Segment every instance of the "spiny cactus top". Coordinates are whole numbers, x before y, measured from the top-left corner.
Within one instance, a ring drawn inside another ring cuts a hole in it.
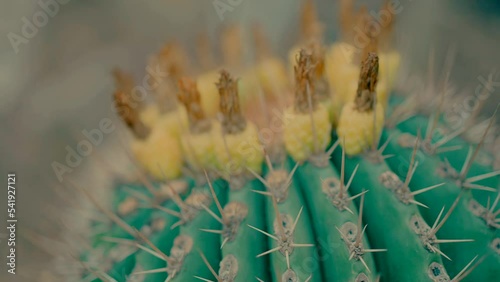
[[[328,46],[323,39],[323,27],[316,15],[313,2],[306,0],[302,10],[300,39],[290,52],[288,67],[272,50],[259,26],[252,28],[258,60],[250,67],[243,63],[242,29],[236,25],[229,26],[222,35],[223,62],[217,62],[211,52],[209,38],[201,36],[197,48],[199,59],[193,59],[175,42],[167,44],[148,63],[170,73],[167,77],[154,76],[153,103],[136,103],[132,98],[133,78],[124,72],[115,71],[116,90],[113,96],[117,113],[132,134],[130,146],[134,160],[133,176],[126,179],[115,177],[112,187],[98,187],[113,195],[107,203],[99,202],[91,191],[82,189],[99,211],[89,221],[90,232],[85,239],[86,245],[75,250],[78,264],[64,280],[107,281],[357,281],[495,281],[500,277],[499,172],[493,167],[499,156],[484,143],[494,121],[490,120],[476,145],[464,139],[465,130],[451,131],[441,113],[446,103],[440,102],[433,117],[411,106],[412,117],[405,114],[409,108],[402,93],[389,99],[402,57],[391,45],[392,16],[378,33],[373,30],[373,18],[363,6],[355,12],[352,0],[343,0],[340,4],[341,39]],[[358,25],[369,40],[364,46],[356,46],[353,31]],[[495,155],[486,163],[478,161],[479,156]],[[388,1],[382,11],[389,12]],[[438,127],[444,135],[436,134]]]

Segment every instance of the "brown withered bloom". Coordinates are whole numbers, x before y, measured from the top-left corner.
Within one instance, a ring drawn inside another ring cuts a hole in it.
[[[378,80],[379,63],[379,59],[376,53],[369,53],[366,58],[361,64],[361,68],[355,100],[355,106],[358,111],[363,112],[369,111],[373,109],[375,105],[376,93],[376,87]]]
[[[114,104],[118,114],[135,136],[140,139],[144,139],[150,134],[150,129],[139,119],[139,112],[143,105],[142,101],[137,101],[133,98],[132,94],[134,83],[132,76],[118,69],[112,71],[116,85],[116,89],[113,96]]]
[[[307,52],[306,50],[302,49],[299,54],[296,60],[296,65],[294,66],[295,82],[295,101],[294,105],[297,112],[302,113],[308,113],[312,107],[313,112],[316,108],[316,98],[314,94],[315,89],[313,80],[314,76],[315,67],[312,61],[312,55]]]
[[[237,80],[233,79],[227,71],[223,70],[220,73],[220,77],[216,85],[218,89],[220,97],[220,111],[222,114],[222,129],[225,134],[236,134],[244,131],[246,127],[246,121],[243,115],[241,110],[238,92],[237,84]]]
[[[325,49],[321,42],[317,40],[309,42],[308,46],[311,52],[311,59],[314,66],[313,76],[314,88],[315,92],[314,94],[320,101],[324,101],[331,98],[330,97],[329,85],[325,75],[326,70],[325,61]]]
[[[196,82],[191,79],[192,78],[184,77],[178,80],[178,85],[179,91],[177,95],[178,100],[185,106],[187,113],[189,121],[189,125],[191,133],[204,133],[210,130],[211,126],[210,122],[207,118],[205,114],[201,105],[201,97],[199,92],[197,88]]]

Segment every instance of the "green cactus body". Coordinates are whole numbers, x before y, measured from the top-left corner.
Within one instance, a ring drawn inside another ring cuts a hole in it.
[[[195,195],[200,197],[192,202],[196,208],[194,218],[184,223],[180,227],[178,238],[183,235],[188,237],[192,246],[179,265],[179,267],[171,281],[194,281],[196,276],[205,278],[213,276],[209,268],[208,268],[199,252],[204,255],[211,266],[217,265],[220,261],[221,257],[220,242],[220,237],[213,234],[207,234],[199,229],[221,230],[221,224],[200,206],[203,204],[213,213],[217,213],[217,208],[215,203],[211,196],[208,184],[206,184],[202,187],[196,187],[192,189],[191,194],[186,200],[186,202]],[[224,194],[225,185],[219,185],[215,184],[214,187],[215,192],[221,199],[225,199]],[[220,181],[215,182],[220,184]]]
[[[293,231],[293,242],[301,244],[314,244],[314,239],[311,227],[310,215],[301,197],[298,185],[293,178],[289,178],[292,172],[291,168],[292,164],[288,159],[282,169],[266,170],[264,174],[268,187],[267,191],[274,196],[279,213],[283,221],[283,217],[291,218],[295,220],[301,210],[301,214]],[[316,257],[316,247],[296,247],[289,256],[290,267],[298,279],[298,281],[311,281],[309,282],[322,281],[320,267],[316,264],[312,267],[308,267],[308,263]],[[270,258],[273,281],[281,281],[288,268],[285,254],[278,251],[270,254]],[[273,198],[269,196],[260,196],[266,197],[267,223],[269,233],[279,236],[279,230],[275,230],[277,221]],[[269,250],[278,247],[278,241],[269,237]]]
[[[130,243],[136,238],[122,227],[109,219],[102,222],[95,222],[91,223],[91,227],[94,231],[92,237],[92,249],[82,253],[80,257],[82,261],[87,261],[91,265],[102,272],[119,281],[123,280],[132,272],[136,260],[135,255],[137,248],[130,244],[125,244],[114,242],[112,240],[123,240]],[[149,208],[139,208],[134,204],[129,206],[128,210],[125,211],[119,207],[128,200],[133,199],[139,203],[140,201],[131,196],[131,191],[144,193],[145,189],[142,185],[120,184],[115,187],[111,206],[116,213],[121,216],[121,220],[132,228],[139,230],[145,228],[151,216],[153,209]],[[96,276],[92,273],[88,273],[94,277]]]
[[[306,200],[311,213],[312,221],[316,236],[326,243],[321,244],[320,251],[321,257],[320,262],[323,268],[324,281],[375,281],[376,272],[374,259],[371,253],[365,253],[358,257],[350,259],[351,252],[343,237],[347,235],[347,239],[351,245],[358,235],[358,214],[355,205],[350,201],[341,201],[337,207],[334,203],[338,197],[334,194],[339,193],[330,184],[338,184],[339,176],[333,166],[328,164],[323,167],[319,167],[307,161],[297,169],[297,177],[302,185],[302,192]],[[361,241],[364,249],[369,249],[369,243],[364,234]],[[370,271],[364,266],[361,258],[365,262]],[[366,280],[359,280],[362,278]]]
[[[228,230],[221,236],[222,250],[222,254],[223,258],[233,256],[237,264],[237,272],[235,278],[229,281],[240,282],[249,281],[254,277],[258,277],[268,282],[268,263],[266,258],[256,257],[261,253],[266,251],[267,243],[254,231],[249,228],[247,224],[251,225],[262,230],[266,230],[265,221],[264,198],[252,190],[263,191],[262,184],[256,179],[247,182],[240,190],[231,190],[229,193],[228,202],[224,208],[224,213],[227,221],[231,216],[232,223],[222,230]]]
[[[166,252],[169,250],[175,237],[178,233],[178,229],[174,230],[170,230],[169,226],[173,225],[179,219],[162,211],[155,210],[150,204],[159,200],[164,202],[161,206],[177,213],[178,208],[171,199],[165,198],[153,198],[151,193],[145,186],[137,184],[120,184],[116,186],[111,206],[116,215],[118,215],[122,221],[132,229],[137,229],[158,247],[161,251]],[[147,252],[137,249],[133,242],[138,239],[122,226],[110,220],[93,226],[98,229],[108,226],[106,232],[98,232],[94,237],[94,248],[102,253],[106,260],[112,264],[114,269],[119,266],[121,267],[119,272],[121,276],[128,275],[133,271],[135,272],[161,268],[165,267],[165,261],[155,257]],[[152,273],[144,277],[144,281],[158,281],[158,279],[165,279],[167,273]],[[184,180],[178,180],[185,184],[183,189],[177,192],[182,192],[181,197],[185,195],[185,191],[189,190],[190,181]],[[166,195],[161,193],[161,186],[157,184],[153,184],[153,188],[159,193],[155,197],[165,197]],[[134,255],[134,259],[131,264],[129,256]],[[112,272],[117,272],[113,270],[108,273],[113,278]],[[110,266],[100,265],[104,268],[108,268]],[[126,257],[121,260],[120,257]]]
[[[416,196],[416,200],[430,207],[420,209],[423,216],[428,224],[432,224],[438,216],[443,206],[449,209],[461,193],[461,196],[458,203],[446,222],[437,233],[441,239],[472,239],[474,242],[441,244],[441,251],[453,260],[443,260],[446,268],[450,275],[455,275],[477,255],[487,255],[479,266],[463,281],[488,281],[500,276],[500,270],[498,266],[500,262],[500,254],[495,243],[499,235],[498,230],[492,226],[488,226],[483,219],[473,213],[473,208],[476,203],[470,190],[459,188],[456,183],[439,175],[441,161],[436,158],[418,151],[417,158],[419,165],[409,185],[414,191],[440,183],[444,183],[441,187]],[[400,177],[404,177],[405,168],[412,154],[412,149],[400,147],[400,144],[405,135],[397,130],[393,130],[387,133],[392,137],[387,148],[386,153],[398,155],[396,157],[387,159],[387,163]]]
[[[442,164],[450,178],[457,177],[466,161],[469,154],[475,149],[476,145],[471,146],[466,141],[459,137],[455,137],[448,141],[443,147],[451,148],[456,147],[451,151],[446,151],[436,154],[444,163]],[[467,176],[472,176],[485,174],[493,171],[492,163],[493,161],[491,157],[482,148],[479,151],[478,157],[471,165],[469,172]],[[429,122],[427,118],[421,115],[417,115],[399,124],[398,128],[403,132],[409,133],[415,136],[417,135],[419,130],[423,133],[426,132]],[[497,187],[500,177],[494,176],[475,182],[475,184],[493,188]],[[474,190],[473,195],[481,204],[485,205],[491,193],[480,190]],[[446,137],[445,135],[436,133],[436,130],[431,139],[432,144],[435,144]]]
[[[174,239],[178,236],[179,232],[178,228],[170,230],[170,226],[174,225],[178,220],[178,218],[162,211],[153,212],[150,224],[151,232],[149,239],[157,248],[165,253],[169,252],[172,247]],[[136,255],[136,264],[134,268],[134,272],[163,268],[167,266],[165,261],[143,250],[139,250]],[[167,277],[167,272],[160,272],[158,273],[145,274],[143,282],[149,282],[164,281]],[[165,208],[178,212],[180,210],[173,201],[168,201],[161,205]]]
[[[135,253],[132,253],[120,262],[116,263],[108,274],[111,278],[113,278],[117,281],[126,281],[128,276],[129,276],[132,271],[133,267],[136,262],[136,258]],[[97,279],[93,281],[100,281],[100,279]]]
[[[353,179],[349,189],[354,194],[362,193],[364,189],[369,189],[364,200],[365,210],[370,212],[363,213],[364,220],[368,225],[367,232],[370,243],[378,248],[386,249],[386,252],[378,252],[374,254],[377,266],[381,273],[381,281],[440,281],[449,276],[443,271],[435,276],[431,268],[443,265],[440,255],[427,250],[419,235],[420,229],[425,228],[423,219],[416,205],[407,201],[412,198],[409,190],[391,170],[383,160],[374,161],[361,157],[345,158],[345,165],[346,177]],[[341,167],[342,157],[340,150],[336,150],[333,158],[337,167]]]
[[[443,152],[439,154],[441,158],[447,158],[451,165],[459,169],[460,169],[468,153],[470,144],[460,136],[456,136],[450,139],[443,147],[455,147],[458,149]],[[398,125],[398,129],[404,132],[410,133],[413,135],[417,135],[419,130],[424,133],[429,125],[429,118],[422,115],[416,115],[402,122]],[[474,164],[478,167],[483,167],[490,171],[491,169],[492,157],[488,155],[488,153],[481,149],[478,161]],[[432,137],[432,142],[438,142],[447,136],[455,133],[456,134],[460,132],[459,130],[453,131],[438,132],[435,130]],[[438,128],[448,128],[439,119],[438,122]]]

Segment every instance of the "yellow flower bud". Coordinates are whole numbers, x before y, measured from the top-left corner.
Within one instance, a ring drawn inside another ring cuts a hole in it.
[[[182,161],[182,154],[180,149],[180,145],[178,140],[160,127],[155,127],[147,138],[143,140],[138,139],[134,139],[131,145],[132,150],[137,160],[155,179],[160,180],[175,179],[181,175]]]

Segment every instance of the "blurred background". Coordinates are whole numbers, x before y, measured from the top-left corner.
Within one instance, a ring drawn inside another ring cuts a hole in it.
[[[2,130],[0,142],[2,180],[6,178],[6,172],[17,172],[18,240],[22,240],[23,229],[57,233],[50,218],[44,215],[44,207],[55,199],[50,186],[58,182],[51,165],[55,161],[63,162],[66,154],[65,146],[75,146],[79,131],[95,129],[103,117],[115,118],[111,105],[111,94],[114,88],[110,70],[116,66],[129,70],[138,77],[142,77],[148,56],[157,51],[167,41],[177,37],[189,51],[194,52],[194,41],[200,32],[208,32],[216,43],[218,33],[223,26],[235,22],[248,26],[259,21],[271,38],[274,50],[284,58],[298,36],[298,14],[301,0],[143,0],[139,1],[97,0],[26,0],[16,1],[0,0],[0,125]],[[439,80],[447,52],[451,49],[455,50],[455,58],[450,80],[459,93],[472,92],[481,83],[479,77],[487,78],[491,72],[500,73],[500,1],[476,0],[398,0],[403,10],[398,16],[396,26],[398,47],[404,55],[404,65],[415,75],[427,79],[427,65],[430,48],[435,50],[435,78]],[[18,270],[17,281],[37,281],[22,274],[30,269],[44,267],[42,261],[47,260],[47,255],[34,249],[32,245],[27,242],[18,246]],[[320,18],[325,24],[327,42],[333,42],[338,36],[338,1],[316,0]],[[216,6],[218,2],[237,3],[219,17]],[[500,99],[500,90],[495,89],[492,98],[495,102],[489,103],[484,112],[492,111]],[[383,1],[356,1],[357,5],[364,3],[377,12]],[[119,137],[111,134],[97,150],[109,150],[106,144]],[[0,202],[0,218],[5,222],[5,200]],[[500,74],[494,77],[494,87],[500,88]],[[28,27],[27,21],[39,24],[33,30]],[[71,174],[83,173],[83,169],[77,168]],[[0,277],[5,274],[3,262]],[[6,244],[1,242],[2,255]]]

